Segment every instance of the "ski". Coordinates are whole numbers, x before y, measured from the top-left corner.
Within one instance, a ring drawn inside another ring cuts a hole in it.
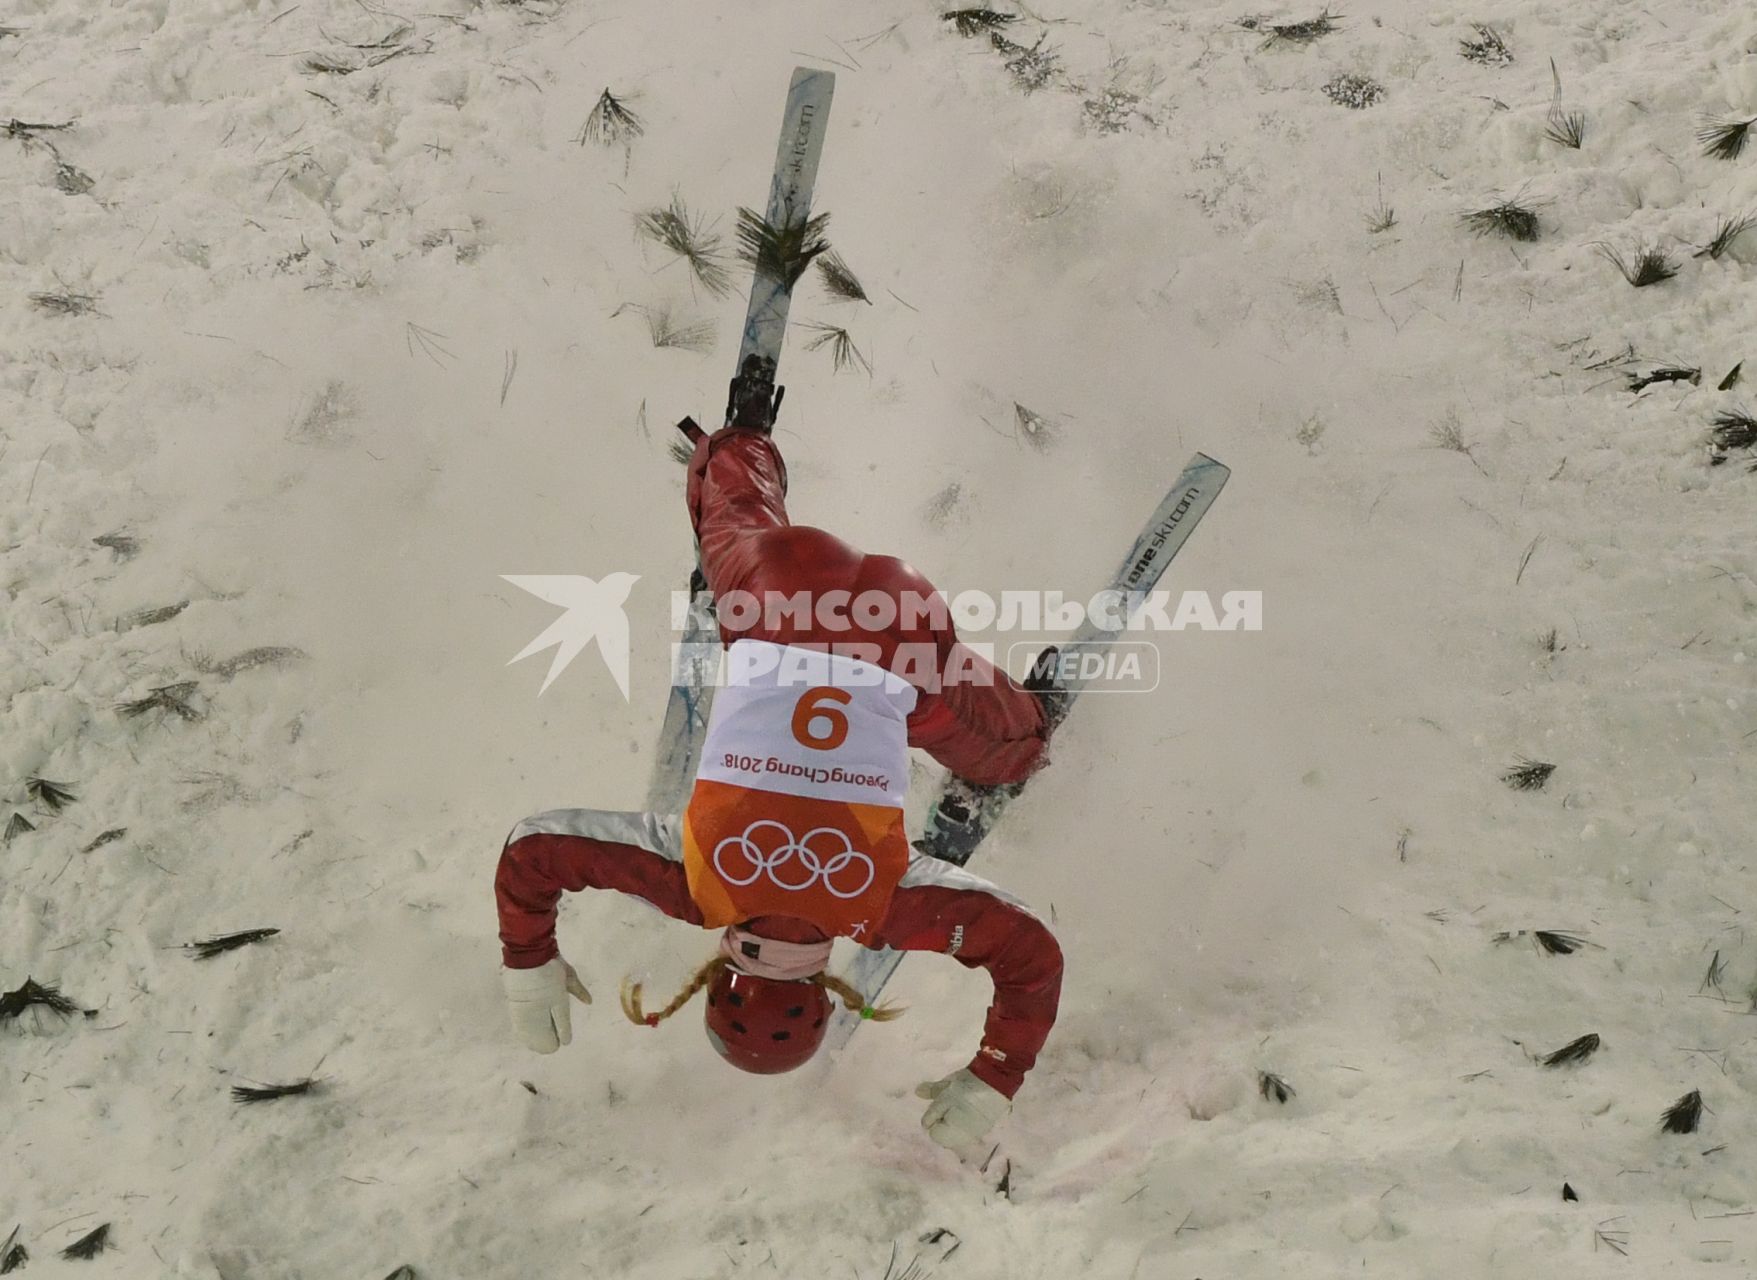
[[[1106,587],[1126,603],[1119,620],[1126,626],[1104,627],[1090,615],[1061,650],[1063,656],[1117,641],[1213,502],[1231,474],[1226,465],[1197,452],[1149,518]],[[922,834],[912,842],[919,852],[964,866],[1026,785],[979,786],[948,776],[942,783],[930,807]],[[844,975],[872,1004],[903,959],[903,953],[887,949],[860,950]],[[1054,724],[1061,724],[1086,686],[1077,663],[1072,677],[1056,685]],[[862,1021],[858,1016],[841,1009],[828,1037],[833,1047],[845,1044]]]
[[[709,715],[721,649],[711,598],[698,565],[687,584],[691,603],[677,650],[672,684],[646,800],[647,810],[662,814],[680,814],[690,792]],[[832,72],[795,67],[788,91],[766,211],[767,225],[776,228],[798,226],[807,222],[836,80]],[[791,298],[789,283],[759,270],[753,279],[726,420],[728,424],[760,402],[766,412],[779,402],[772,388],[784,341]]]

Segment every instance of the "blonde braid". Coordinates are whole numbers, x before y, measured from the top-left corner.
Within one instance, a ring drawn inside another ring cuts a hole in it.
[[[622,987],[621,1001],[624,1014],[634,1023],[654,1027],[686,1005],[698,991],[713,981],[729,962],[722,956],[716,955],[699,969],[688,984],[662,1010],[650,1014],[643,1011],[641,1000],[642,984],[631,984],[626,977]]]
[[[858,1013],[863,1019],[883,1022],[896,1019],[906,1011],[904,1007],[887,1003],[876,1008],[868,1005],[861,992],[845,980],[826,973],[819,973],[808,980],[839,996],[848,1010]]]

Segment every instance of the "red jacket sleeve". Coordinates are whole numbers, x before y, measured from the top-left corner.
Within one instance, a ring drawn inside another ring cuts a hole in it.
[[[495,889],[504,964],[511,969],[536,968],[558,955],[554,928],[561,892],[609,888],[642,898],[670,917],[700,925],[701,915],[688,891],[685,871],[677,853],[677,819],[639,813],[618,813],[583,810],[556,810],[523,821],[509,836],[497,866]]]
[[[1049,1034],[1057,1014],[1063,969],[1062,953],[1050,929],[1026,907],[991,884],[955,866],[926,857],[917,857],[894,895],[889,912],[869,945],[907,951],[938,951],[952,956],[968,968],[984,967],[994,984],[994,999],[988,1011],[980,1049],[968,1065],[973,1074],[1010,1099],[1017,1093]]]

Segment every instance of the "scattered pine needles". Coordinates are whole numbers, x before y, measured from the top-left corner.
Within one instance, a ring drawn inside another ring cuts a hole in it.
[[[1553,56],[1549,61],[1552,74],[1553,93],[1547,116],[1547,125],[1545,134],[1552,142],[1570,149],[1581,150],[1586,129],[1586,118],[1584,112],[1565,112],[1562,107],[1563,90],[1561,76]]]
[[[1700,258],[1705,256],[1713,260],[1718,260],[1744,232],[1757,225],[1757,215],[1744,215],[1723,217],[1719,221],[1714,235],[1709,242],[1696,251],[1693,256]]]
[[[229,680],[244,672],[266,666],[284,668],[307,659],[309,655],[294,646],[258,646],[241,652],[226,659],[216,660],[203,656],[193,659],[192,664],[201,672]]]
[[[6,843],[10,843],[16,838],[35,830],[35,825],[21,813],[15,811],[5,827],[4,834],[0,838]]]
[[[1369,234],[1380,234],[1397,225],[1396,211],[1383,199],[1382,176],[1378,186],[1377,205],[1365,216]]]
[[[642,309],[653,346],[662,349],[679,349],[702,353],[712,349],[715,339],[715,328],[712,320],[680,320],[669,305],[662,305]]]
[[[1696,1132],[1704,1104],[1699,1090],[1693,1090],[1680,1098],[1662,1114],[1661,1125],[1663,1131],[1676,1134],[1686,1134]]]
[[[110,1247],[109,1239],[110,1225],[106,1222],[68,1246],[61,1251],[61,1257],[72,1260],[89,1260],[98,1256]]]
[[[576,140],[578,146],[593,143],[608,147],[620,145],[629,146],[644,133],[644,125],[639,116],[627,104],[629,98],[619,99],[606,87],[581,128]]]
[[[138,554],[140,543],[132,536],[119,532],[100,536],[93,539],[93,544],[111,550],[114,560],[120,561],[129,559]]]
[[[30,302],[41,310],[61,316],[78,316],[103,313],[98,311],[98,297],[64,289],[59,292],[34,292],[29,295]]]
[[[1491,940],[1498,944],[1512,941],[1529,936],[1537,948],[1549,955],[1569,955],[1586,946],[1597,946],[1582,936],[1562,931],[1546,930],[1514,930],[1498,932]]]
[[[1626,258],[1614,246],[1601,242],[1596,247],[1599,253],[1616,267],[1630,285],[1639,288],[1669,280],[1678,274],[1677,266],[1665,251],[1656,245],[1642,243],[1637,245],[1632,257]]]
[[[27,122],[14,117],[5,124],[4,131],[6,137],[22,141],[28,148],[31,143],[40,140],[38,136],[43,133],[64,131],[72,127],[74,120],[59,123],[37,122]]]
[[[95,181],[91,176],[65,160],[57,159],[54,182],[58,190],[67,195],[79,195],[88,193],[95,185]]]
[[[1150,124],[1154,121],[1141,107],[1141,95],[1116,84],[1110,84],[1101,89],[1095,97],[1083,100],[1082,111],[1085,124],[1096,133],[1107,135],[1123,132],[1133,118],[1138,116]]]
[[[353,73],[357,68],[352,64],[343,60],[338,56],[325,53],[309,55],[303,62],[303,69],[312,74],[325,74],[343,76]]]
[[[1463,214],[1461,219],[1479,235],[1498,234],[1517,241],[1528,242],[1537,240],[1541,231],[1541,222],[1535,210],[1514,198],[1502,201],[1489,207]]]
[[[817,259],[816,263],[820,279],[826,291],[839,300],[872,303],[861,283],[844,261],[838,252],[830,249]]]
[[[814,260],[831,248],[825,236],[829,214],[820,214],[803,221],[792,221],[776,226],[752,209],[741,207],[738,211],[737,237],[739,258],[753,267],[758,275],[778,280],[790,291]]]
[[[1547,954],[1556,954],[1565,955],[1572,954],[1583,946],[1593,945],[1580,936],[1558,931],[1538,930],[1533,933],[1534,943]]]
[[[387,1275],[383,1280],[418,1280],[417,1272],[413,1266],[408,1264],[403,1264]]]
[[[103,846],[123,838],[127,833],[127,827],[106,830],[96,837],[86,846],[82,849],[81,853],[89,853]]]
[[[1547,119],[1545,137],[1558,145],[1571,149],[1578,150],[1582,148],[1586,126],[1586,115],[1580,111],[1568,112],[1552,109]]]
[[[1716,949],[1703,979],[1698,988],[1699,995],[1712,989],[1723,1001],[1725,997],[1723,985],[1726,971],[1726,964],[1719,949]]]
[[[724,264],[720,240],[700,218],[692,216],[680,195],[674,195],[667,208],[648,210],[637,215],[635,220],[637,232],[686,260],[695,279],[716,296],[724,296],[731,289],[731,277]]]
[[[1054,422],[1046,416],[1018,402],[1014,402],[1016,433],[1025,443],[1040,451],[1048,449],[1058,439],[1059,433]]]
[[[1724,410],[1717,413],[1712,421],[1711,432],[1714,447],[1723,452],[1739,449],[1757,449],[1757,417],[1743,410]]]
[[[835,372],[853,369],[863,370],[870,376],[872,372],[872,364],[857,347],[846,329],[825,323],[813,322],[805,326],[817,332],[818,336],[806,342],[806,349],[814,351],[827,346],[831,348]]]
[[[1512,789],[1526,791],[1544,789],[1549,778],[1556,768],[1556,764],[1519,757],[1517,763],[1501,774],[1501,780]]]
[[[1552,1068],[1582,1064],[1597,1052],[1601,1044],[1600,1037],[1595,1033],[1589,1033],[1574,1040],[1561,1048],[1543,1056],[1540,1060],[1545,1068]]]
[[[150,606],[135,610],[123,615],[117,620],[116,629],[119,633],[147,626],[156,625],[176,618],[187,608],[190,602],[186,600],[165,606]]]
[[[255,1087],[249,1086],[234,1086],[230,1092],[234,1103],[248,1105],[277,1100],[281,1098],[308,1094],[316,1088],[318,1082],[313,1077],[285,1084]]]
[[[894,1242],[884,1273],[880,1280],[928,1280],[932,1273],[930,1268],[924,1265],[919,1254],[912,1258],[899,1269],[899,1258],[897,1246]],[[1003,1177],[1001,1184],[997,1189],[1005,1196],[1008,1188],[1008,1179],[1010,1175],[1010,1161],[1007,1175]],[[958,1245],[953,1245],[954,1252]]]
[[[1336,24],[1344,15],[1333,13],[1326,9],[1314,18],[1287,24],[1273,24],[1263,28],[1267,33],[1262,48],[1275,46],[1301,46],[1308,45],[1338,29]]]
[[[1628,390],[1633,393],[1641,391],[1652,385],[1666,383],[1687,382],[1693,385],[1700,385],[1701,368],[1678,366],[1661,366],[1645,374],[1640,375],[1629,373],[1625,375],[1628,381]]]
[[[953,24],[958,34],[965,37],[972,37],[988,32],[993,32],[1018,20],[1018,16],[985,8],[966,8],[941,13],[942,20]]]
[[[1477,38],[1460,40],[1460,55],[1467,60],[1489,66],[1504,66],[1512,63],[1515,59],[1512,51],[1501,34],[1487,24],[1472,24]]]
[[[1263,1098],[1272,1100],[1280,1104],[1286,1104],[1298,1092],[1285,1079],[1274,1073],[1259,1070],[1258,1077],[1259,1092]]]
[[[64,1017],[79,1013],[88,1018],[96,1016],[96,1010],[83,1009],[54,986],[39,984],[27,977],[21,987],[0,995],[0,1023],[16,1019],[28,1008],[38,1005]]]
[[[1334,77],[1322,87],[1322,91],[1333,102],[1351,109],[1364,109],[1382,102],[1386,93],[1384,86],[1370,77],[1358,73],[1346,72]]]
[[[188,699],[198,689],[195,681],[185,681],[152,689],[145,697],[117,705],[119,713],[126,718],[137,718],[154,711],[169,712],[186,721],[200,721],[204,715],[189,704]]]
[[[1458,453],[1467,457],[1480,472],[1486,476],[1487,472],[1475,458],[1473,453],[1474,445],[1466,441],[1456,410],[1452,408],[1444,419],[1431,425],[1429,432],[1430,447]]]
[[[367,43],[339,42],[349,53],[314,53],[304,60],[303,69],[309,73],[342,76],[373,68],[400,57],[432,52],[432,40],[424,39],[418,44],[413,38],[415,28],[410,23],[403,23],[379,39]]]
[[[923,520],[935,529],[944,529],[950,526],[959,516],[965,502],[965,492],[961,483],[955,480],[949,482],[932,496],[923,507]]]
[[[1027,94],[1046,88],[1060,71],[1060,58],[1054,46],[1045,48],[1047,33],[1029,47],[1013,43],[997,31],[990,34],[991,45],[1003,58],[1005,66],[1017,85]]]
[[[14,1228],[0,1247],[0,1275],[6,1275],[23,1267],[29,1261],[29,1252],[19,1238],[22,1228],[21,1224]]]
[[[66,785],[34,777],[27,780],[26,789],[28,794],[54,812],[59,813],[66,805],[76,801],[77,797]]]
[[[1757,121],[1757,116],[1740,120],[1716,120],[1706,117],[1695,136],[1703,145],[1703,154],[1707,157],[1730,161],[1739,158],[1745,149],[1751,128]]]
[[[192,952],[195,960],[206,960],[226,952],[247,946],[277,935],[281,931],[277,928],[256,928],[218,936],[184,944],[184,949]]]

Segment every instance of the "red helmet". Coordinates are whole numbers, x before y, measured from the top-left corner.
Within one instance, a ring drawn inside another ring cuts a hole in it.
[[[728,965],[721,968],[708,991],[704,1022],[711,1044],[724,1059],[741,1070],[761,1074],[777,1074],[795,1069],[810,1059],[823,1041],[831,1003],[823,988],[809,981],[783,981],[753,976]]]

